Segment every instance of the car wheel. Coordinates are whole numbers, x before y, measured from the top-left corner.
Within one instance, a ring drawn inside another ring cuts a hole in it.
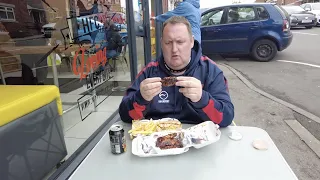
[[[254,59],[258,61],[265,62],[269,61],[273,59],[277,53],[277,48],[276,44],[272,41],[267,39],[263,39],[255,42],[253,46],[252,45],[251,55]]]
[[[314,27],[312,26],[306,26],[306,29],[312,29]]]

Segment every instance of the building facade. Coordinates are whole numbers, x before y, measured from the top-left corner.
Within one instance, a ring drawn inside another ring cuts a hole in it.
[[[5,27],[9,34],[11,38],[20,38],[35,35],[41,34],[41,26],[47,23],[45,15],[45,10],[42,5],[41,0],[0,0],[0,15],[1,19],[0,21]]]

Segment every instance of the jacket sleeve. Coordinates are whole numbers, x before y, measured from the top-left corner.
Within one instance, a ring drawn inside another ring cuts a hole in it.
[[[116,41],[115,39],[117,46],[122,46],[123,44],[121,40],[121,35],[118,33],[116,33],[116,38],[115,36]]]
[[[147,73],[148,69],[145,69],[140,72],[135,80],[131,86],[127,89],[126,94],[123,98],[121,103],[120,104],[119,109],[119,113],[122,120],[122,121],[130,123],[134,120],[138,120],[143,119],[146,112],[150,103],[150,102],[145,100],[142,96],[139,89],[140,89],[140,84],[143,80],[147,78]]]
[[[206,89],[207,91],[203,90],[202,92],[202,96],[199,102],[194,103],[190,101],[190,102],[193,107],[198,113],[202,118],[205,121],[210,120],[217,124],[221,127],[225,127],[230,125],[231,124],[234,117],[234,108],[233,104],[229,95],[227,81],[222,72],[221,70],[220,72],[208,86]]]
[[[176,8],[171,11],[169,11],[163,14],[156,16],[156,20],[161,22],[165,22],[168,19],[173,16],[184,16],[184,17],[188,15],[190,12],[191,11],[187,11],[191,8],[188,6],[192,6],[189,3],[181,2]]]

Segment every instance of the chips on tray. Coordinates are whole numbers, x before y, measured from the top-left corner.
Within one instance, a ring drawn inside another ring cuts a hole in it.
[[[180,130],[182,127],[182,125],[180,121],[175,119],[167,118],[163,119],[157,120],[133,120],[132,123],[132,129],[128,132],[132,138],[138,135],[149,135],[155,132],[167,131],[171,131]]]

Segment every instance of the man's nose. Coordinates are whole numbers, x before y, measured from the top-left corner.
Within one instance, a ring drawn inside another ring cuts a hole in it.
[[[176,43],[172,43],[172,52],[177,52],[178,51],[177,44]]]

